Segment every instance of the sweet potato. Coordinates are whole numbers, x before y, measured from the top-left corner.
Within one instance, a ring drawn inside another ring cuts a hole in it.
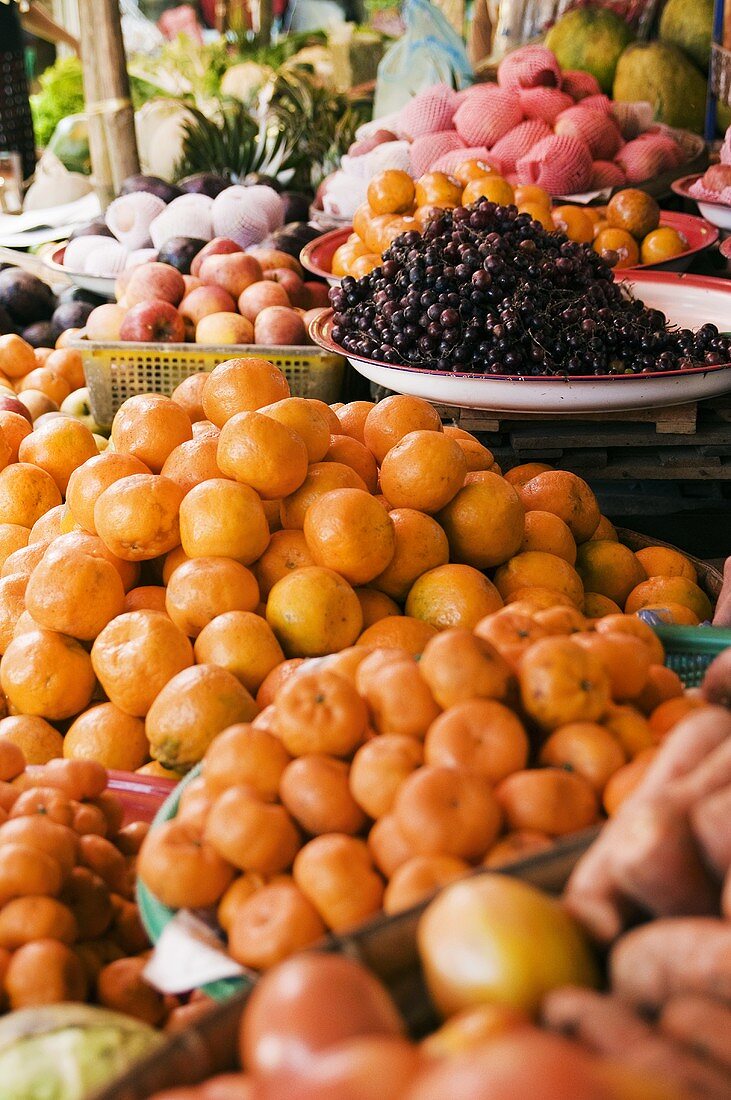
[[[731,1002],[731,924],[720,919],[701,917],[680,917],[656,921],[637,928],[626,934],[613,948],[610,954],[609,965],[612,989],[626,1001],[645,1008],[658,1009],[673,995],[695,993]]]
[[[619,1058],[625,1064],[669,1080],[682,1089],[683,1094],[705,1100],[727,1100],[731,1089],[731,1078],[722,1068],[709,1065],[690,1052],[679,1047],[639,1017],[632,1008],[615,995],[602,994],[586,989],[566,988],[550,992],[542,1004],[542,1021],[550,1028],[575,1037],[595,1052]]]
[[[698,1055],[716,1062],[731,1072],[731,1008],[712,998],[693,994],[673,997],[664,1007],[659,1020],[659,1025],[663,1033],[690,1048]]]

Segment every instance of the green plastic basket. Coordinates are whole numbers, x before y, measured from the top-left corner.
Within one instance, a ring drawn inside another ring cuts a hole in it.
[[[731,629],[703,626],[653,625],[653,629],[664,646],[666,654],[665,664],[679,675],[686,689],[700,686],[707,669],[716,656],[731,645]]]

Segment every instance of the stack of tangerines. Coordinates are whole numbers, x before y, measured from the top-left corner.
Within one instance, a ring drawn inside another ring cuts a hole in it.
[[[138,871],[148,888],[171,908],[215,908],[232,956],[245,966],[266,968],[333,931],[346,931],[382,909],[394,914],[477,866],[498,867],[549,846],[558,838],[591,826],[616,809],[636,786],[670,728],[701,701],[685,694],[677,675],[663,666],[663,647],[650,627],[634,616],[612,614],[590,623],[576,607],[564,604],[542,609],[528,597],[481,617],[474,630],[452,626],[428,638],[418,661],[405,647],[356,645],[330,657],[279,666],[274,700],[250,723],[237,723],[222,732],[206,751],[201,772],[182,792],[176,818],[149,833],[141,849]]]

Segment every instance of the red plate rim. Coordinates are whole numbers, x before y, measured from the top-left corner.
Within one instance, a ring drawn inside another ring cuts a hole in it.
[[[703,173],[694,173],[676,180],[671,183],[671,188],[674,193],[681,197],[689,200],[698,204],[709,205],[725,210],[731,210],[729,204],[719,202],[705,198],[697,198],[689,193],[689,188],[703,176]]]
[[[678,261],[696,254],[714,245],[720,237],[720,230],[701,216],[668,211],[661,212],[660,225],[683,232],[687,237],[705,237],[682,252],[668,259],[651,264],[639,264],[619,270],[633,271],[652,270],[661,265]],[[332,271],[324,267],[318,262],[319,256],[322,252],[334,251],[340,244],[344,243],[352,232],[352,226],[329,231],[306,245],[300,254],[300,263],[312,274],[325,279],[333,278]]]
[[[526,377],[515,375],[501,375],[440,371],[398,364],[390,364],[349,353],[346,349],[334,342],[331,336],[333,309],[324,310],[310,322],[309,332],[313,341],[326,350],[359,362],[370,363],[387,369],[422,375],[518,383],[557,384],[629,381],[647,381],[660,378],[683,377],[700,374],[709,374],[731,369],[731,363],[695,367],[649,374],[601,375],[578,376],[540,375]],[[731,284],[726,279],[672,272],[643,272],[624,275],[630,269],[623,269],[621,281],[635,281],[640,282],[657,281],[673,284],[681,280],[698,289],[722,290],[731,296]]]

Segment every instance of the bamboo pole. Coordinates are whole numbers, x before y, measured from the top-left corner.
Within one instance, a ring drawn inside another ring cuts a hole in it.
[[[84,87],[94,182],[103,210],[109,204],[125,177],[140,171],[129,83],[117,0],[79,0],[79,14]]]

